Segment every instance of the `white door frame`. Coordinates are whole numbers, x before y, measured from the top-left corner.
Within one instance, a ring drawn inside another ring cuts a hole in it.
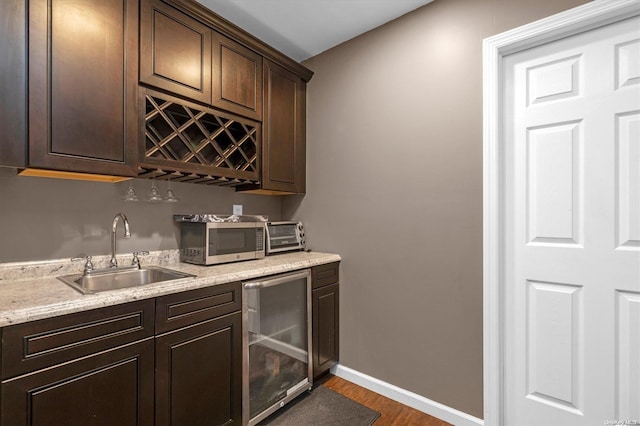
[[[505,338],[504,334],[505,238],[505,203],[504,180],[505,176],[503,126],[503,58],[508,55],[567,37],[640,14],[640,0],[597,0],[569,10],[483,40],[483,168],[483,219],[484,243],[483,278],[484,402],[484,425],[504,425],[504,358]]]

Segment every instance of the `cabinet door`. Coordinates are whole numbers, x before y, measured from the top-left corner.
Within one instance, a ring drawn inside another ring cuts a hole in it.
[[[338,283],[336,283],[312,290],[312,341],[313,369],[314,379],[319,377],[337,363],[339,354],[339,292]]]
[[[262,56],[220,34],[213,32],[213,50],[212,59],[213,63],[212,76],[213,105],[220,108],[260,121],[262,117]]]
[[[120,0],[31,0],[29,8],[29,167],[130,176],[135,175],[138,116],[137,112],[138,16],[138,1]]]
[[[264,64],[264,101],[265,107],[263,125],[263,132],[262,189],[295,193],[305,193],[306,163],[305,145],[306,85],[300,77],[265,59]]]
[[[211,104],[211,40],[212,32],[207,26],[164,3],[158,0],[142,0],[140,32],[140,82],[207,104]]]
[[[154,349],[153,338],[146,340],[35,372],[2,382],[1,388],[0,421],[1,425],[76,425],[80,426],[93,425],[152,425],[154,421]]]
[[[242,353],[241,312],[236,312],[156,337],[156,425],[206,425],[241,424],[242,384]]]
[[[26,155],[26,98],[27,89],[26,78],[26,40],[25,32],[27,27],[26,18],[26,2],[22,0],[1,0],[0,5],[0,59],[0,103],[0,162],[0,166],[25,167]]]

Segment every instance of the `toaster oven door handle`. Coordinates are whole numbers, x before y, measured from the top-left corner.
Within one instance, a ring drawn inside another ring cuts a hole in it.
[[[310,277],[310,269],[305,270],[276,276],[276,277],[263,280],[256,281],[252,281],[243,283],[243,288],[247,290],[254,289],[264,288],[280,284],[291,281],[291,280],[302,279]]]

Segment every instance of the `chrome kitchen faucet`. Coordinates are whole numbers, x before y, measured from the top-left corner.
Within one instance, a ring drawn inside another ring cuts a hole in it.
[[[111,258],[109,264],[112,269],[118,266],[116,258],[116,232],[118,220],[121,218],[123,222],[125,230],[124,237],[129,238],[131,237],[129,223],[126,216],[122,213],[118,213],[114,218],[112,223],[111,236]]]

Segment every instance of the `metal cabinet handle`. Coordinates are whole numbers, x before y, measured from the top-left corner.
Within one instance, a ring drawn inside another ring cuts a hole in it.
[[[261,288],[263,287],[263,283],[261,282],[248,282],[250,283],[245,283],[244,282],[243,287],[248,290],[253,289]]]
[[[282,275],[269,279],[262,280],[258,281],[252,281],[243,283],[243,288],[248,290],[262,288],[277,285],[294,280],[306,278],[310,277],[310,269],[305,270]]]

